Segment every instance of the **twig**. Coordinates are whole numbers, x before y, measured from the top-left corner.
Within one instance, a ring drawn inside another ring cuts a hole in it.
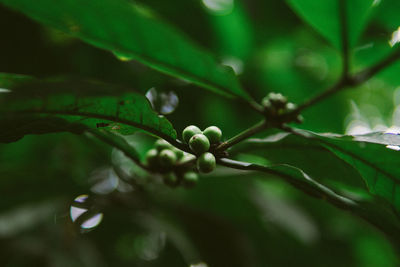
[[[392,64],[399,59],[400,59],[400,48],[397,49],[397,50],[385,58],[381,61],[370,67],[366,69],[361,71],[353,76],[353,83],[354,85],[358,85],[364,82],[365,82],[378,73],[384,69]]]
[[[372,77],[381,71],[395,62],[400,58],[400,49],[399,49],[381,61],[374,65],[353,75],[349,77],[344,76],[334,85],[328,89],[315,96],[301,104],[295,110],[290,113],[292,114],[298,114],[302,111],[317,103],[342,90],[346,88],[353,88],[367,81]]]
[[[268,123],[264,120],[263,120],[258,123],[242,132],[222,143],[216,148],[216,151],[223,151],[232,146],[244,140],[261,131],[267,128],[268,127]]]

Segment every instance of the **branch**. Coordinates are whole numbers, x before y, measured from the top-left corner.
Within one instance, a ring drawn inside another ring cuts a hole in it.
[[[226,141],[220,144],[216,149],[216,151],[223,151],[232,146],[238,143],[267,128],[268,126],[267,121],[263,120],[258,123],[242,132]]]
[[[302,111],[313,105],[346,88],[353,88],[367,81],[375,75],[398,60],[400,57],[400,48],[381,61],[372,66],[361,71],[349,77],[343,76],[335,85],[306,101],[302,104],[297,107],[291,114],[298,114]]]
[[[367,81],[372,77],[387,67],[391,65],[397,61],[400,57],[400,48],[397,49],[397,50],[379,62],[372,66],[366,69],[361,71],[353,76],[353,79],[354,85],[358,85],[363,83]]]
[[[295,110],[290,113],[292,114],[298,114],[302,111],[315,104],[342,90],[347,84],[346,79],[341,79],[341,80],[328,89],[324,91],[312,98],[299,105]]]

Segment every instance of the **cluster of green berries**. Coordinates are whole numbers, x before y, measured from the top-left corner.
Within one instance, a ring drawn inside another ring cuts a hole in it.
[[[283,115],[291,112],[295,110],[297,107],[294,103],[288,102],[287,98],[280,93],[274,93],[272,92],[262,99],[262,104],[264,108],[266,113],[273,116],[279,115]],[[295,119],[296,122],[301,123],[303,119],[302,119],[301,115],[298,115]]]
[[[166,141],[162,139],[158,139],[155,143],[153,148],[148,151],[146,155],[145,160],[146,166],[155,171],[163,175],[163,180],[165,184],[172,186],[176,186],[181,183],[185,186],[190,187],[196,184],[198,180],[198,174],[194,172],[187,168],[183,168],[185,162],[193,160],[194,158],[193,156],[178,149],[170,144]]]
[[[215,157],[212,153],[208,152],[211,146],[219,144],[222,136],[222,132],[219,128],[215,126],[211,126],[202,131],[196,126],[190,125],[183,130],[182,135],[183,141],[188,144],[190,148],[197,157],[196,164],[199,171],[203,173],[208,173],[214,170],[216,166],[216,161]]]

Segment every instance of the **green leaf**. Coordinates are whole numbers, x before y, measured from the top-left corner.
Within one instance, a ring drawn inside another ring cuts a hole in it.
[[[353,167],[339,158],[333,153],[323,146],[317,141],[300,137],[292,134],[281,133],[262,139],[250,139],[239,146],[233,148],[231,153],[242,153],[256,155],[268,161],[268,165],[271,166],[283,164],[287,164],[298,168],[312,177],[318,182],[339,190],[351,190],[362,191],[366,189],[364,181]]]
[[[395,30],[400,26],[399,22],[398,15],[400,11],[400,2],[396,0],[387,0],[383,1],[377,1],[379,2],[376,9],[376,12],[374,12],[374,18],[379,24],[383,26],[390,31],[394,31]]]
[[[2,113],[1,120],[12,121],[26,128],[30,126],[23,125],[27,117],[35,116],[40,118],[61,119],[68,124],[81,125],[93,129],[100,129],[122,134],[132,134],[139,128],[168,140],[175,140],[177,135],[170,122],[164,117],[153,111],[147,99],[143,96],[129,89],[91,81],[76,81],[52,80],[40,81],[32,79],[31,81],[6,88],[13,90],[0,96],[0,102]],[[44,125],[52,131],[60,125],[62,121],[57,120],[55,125]],[[36,127],[43,127],[42,119],[39,124],[35,124],[32,132],[39,131]],[[3,126],[2,131],[7,133],[8,138],[13,139]],[[0,79],[0,87],[3,85]]]
[[[362,176],[371,194],[381,197],[391,204],[399,214],[400,210],[400,170],[398,167],[400,163],[400,152],[395,150],[399,149],[400,139],[399,135],[389,135],[381,133],[374,136],[369,135],[365,136],[357,136],[353,137],[349,136],[331,136],[313,135],[318,138],[324,146],[340,158],[353,166]]]
[[[8,143],[17,141],[23,137],[28,134],[44,134],[62,132],[69,132],[77,134],[82,134],[86,128],[80,124],[72,124],[65,120],[60,118],[43,118],[35,116],[24,116],[17,118],[14,117],[10,118],[0,118],[0,123],[5,126],[0,131],[0,143]]]
[[[370,10],[373,4],[373,0],[327,0],[323,1],[305,0],[287,0],[288,3],[298,15],[308,23],[325,38],[337,48],[340,49],[342,46],[341,13],[345,11],[343,15],[345,15],[347,36],[350,46],[354,46],[356,43],[366,24]],[[340,7],[342,1],[344,2],[344,6],[343,11]]]
[[[247,153],[261,156],[268,160],[268,166],[273,167],[287,164],[298,168],[319,183],[334,188],[339,192],[343,190],[359,194],[359,196],[366,197],[366,193],[383,199],[400,213],[400,171],[398,167],[400,163],[399,153],[400,147],[400,135],[377,133],[353,136],[347,136],[332,134],[316,134],[301,130],[296,130],[298,135],[282,133],[263,139],[250,139],[232,151],[234,153]]]
[[[115,133],[104,130],[96,130],[88,129],[86,130],[95,136],[95,137],[108,144],[118,149],[124,153],[127,157],[131,159],[137,164],[141,166],[143,166],[141,163],[140,159],[140,155],[136,149],[131,145],[121,136]]]
[[[176,29],[161,21],[149,10],[141,6],[122,0],[87,0],[83,3],[78,0],[59,0],[56,5],[53,0],[39,0],[35,1],[25,0],[0,0],[5,5],[21,12],[40,22],[58,29],[81,39],[97,47],[111,51],[123,60],[136,60],[164,73],[188,80],[198,85],[227,96],[235,96],[249,99],[248,95],[242,90],[233,72],[217,63],[215,59],[202,49],[193,43]]]

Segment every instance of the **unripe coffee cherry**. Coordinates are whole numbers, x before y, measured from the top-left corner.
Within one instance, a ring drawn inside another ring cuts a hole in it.
[[[216,166],[216,161],[215,157],[212,153],[206,152],[207,153],[203,153],[197,160],[197,167],[200,172],[204,173],[208,173],[214,170]]]
[[[162,166],[169,167],[173,166],[176,162],[177,161],[177,157],[175,153],[171,150],[169,149],[165,149],[161,151],[159,155],[159,160]]]
[[[182,135],[183,141],[188,144],[190,139],[196,134],[198,134],[202,133],[200,129],[197,126],[191,125],[189,126],[188,126],[183,130]]]
[[[189,141],[189,145],[192,151],[196,154],[201,154],[207,151],[210,147],[210,143],[208,139],[205,135],[201,134],[197,134],[193,136],[192,137]]]
[[[177,160],[179,160],[183,158],[184,154],[185,153],[181,150],[174,147],[173,146],[172,150],[175,154],[177,158]]]
[[[155,148],[159,151],[161,151],[165,149],[169,149],[173,147],[171,144],[166,141],[162,139],[158,139],[155,143]]]
[[[158,152],[157,149],[150,149],[146,154],[146,158],[145,156],[146,162],[146,164],[150,167],[157,167],[159,164]]]
[[[276,93],[270,92],[272,93],[269,93],[267,97],[268,97],[272,104],[273,103],[282,103],[286,104],[287,102],[287,98],[280,93]]]
[[[217,143],[221,140],[222,135],[222,131],[217,127],[215,126],[211,126],[207,128],[202,133],[208,138],[210,143],[212,144]]]
[[[268,96],[267,96],[263,98],[262,101],[262,106],[264,106],[266,108],[270,109],[272,106],[270,99],[269,100]]]
[[[198,174],[192,171],[189,171],[184,174],[182,182],[185,187],[192,187],[197,184],[198,180]]]

